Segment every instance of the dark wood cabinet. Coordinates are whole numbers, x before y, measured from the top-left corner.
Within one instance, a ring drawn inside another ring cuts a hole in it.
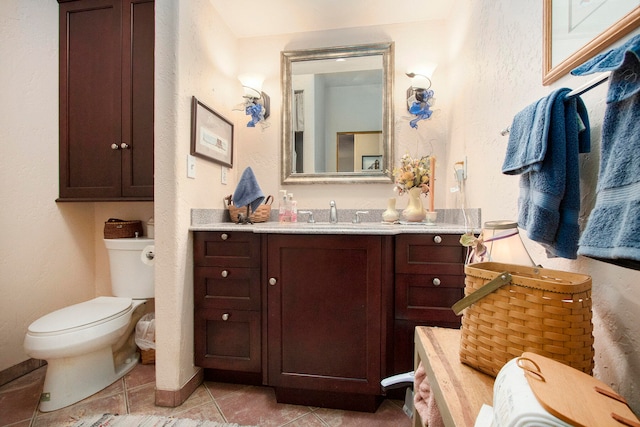
[[[59,39],[60,53],[59,76],[59,133],[59,201],[114,200],[153,200],[154,92],[154,0],[81,0],[69,1],[59,0]]]
[[[194,232],[194,292],[195,364],[204,368],[218,380],[254,382],[261,382],[261,300],[260,277],[260,236],[252,233],[240,232]]]
[[[381,394],[380,381],[385,373],[386,319],[392,312],[391,299],[386,295],[392,287],[389,274],[392,270],[392,238],[384,236],[332,235],[268,235],[267,288],[267,338],[268,354],[266,383],[275,387],[279,402],[375,411],[377,397]]]
[[[274,387],[279,402],[354,410],[374,411],[382,397],[381,380],[394,374],[413,370],[414,328],[419,325],[459,328],[460,318],[449,308],[464,295],[464,248],[458,243],[459,235],[415,234],[386,235],[255,234],[250,231],[213,232],[197,231],[194,238],[195,362],[219,381],[258,383]]]
[[[464,259],[465,249],[459,242],[459,235],[421,234],[402,234],[396,236],[395,251],[395,307],[394,360],[393,373],[399,373],[413,370],[413,344],[414,330],[416,326],[435,326],[459,328],[461,320],[451,309],[452,305],[464,296]]]

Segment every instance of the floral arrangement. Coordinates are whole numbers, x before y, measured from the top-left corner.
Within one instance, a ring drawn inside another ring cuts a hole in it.
[[[393,169],[393,174],[395,181],[395,185],[394,189],[401,195],[410,189],[416,187],[421,187],[421,193],[429,194],[430,166],[430,156],[422,156],[421,158],[417,159],[412,158],[409,154],[402,155],[400,166]]]

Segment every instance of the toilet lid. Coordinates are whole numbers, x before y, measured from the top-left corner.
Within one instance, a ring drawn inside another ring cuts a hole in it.
[[[109,297],[97,297],[97,298],[60,309],[44,316],[33,322],[28,328],[29,332],[36,334],[41,334],[59,332],[86,327],[96,323],[102,323],[119,316],[130,309],[132,302],[131,298]]]

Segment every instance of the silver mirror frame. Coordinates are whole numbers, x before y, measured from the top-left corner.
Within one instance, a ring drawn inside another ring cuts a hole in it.
[[[281,184],[314,184],[351,183],[389,183],[393,182],[391,171],[394,160],[394,131],[393,122],[394,118],[393,103],[394,51],[394,42],[389,42],[382,43],[289,51],[281,51],[281,80],[282,98],[281,179]],[[292,156],[291,150],[293,137],[291,116],[292,112],[292,91],[291,72],[292,62],[350,57],[370,56],[373,55],[382,55],[383,63],[383,130],[383,165],[382,172],[345,172],[307,173],[293,173]]]

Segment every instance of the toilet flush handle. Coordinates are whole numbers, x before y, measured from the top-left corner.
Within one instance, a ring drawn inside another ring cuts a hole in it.
[[[145,254],[146,258],[149,260],[153,260],[154,258],[154,252],[152,251],[147,251]]]

